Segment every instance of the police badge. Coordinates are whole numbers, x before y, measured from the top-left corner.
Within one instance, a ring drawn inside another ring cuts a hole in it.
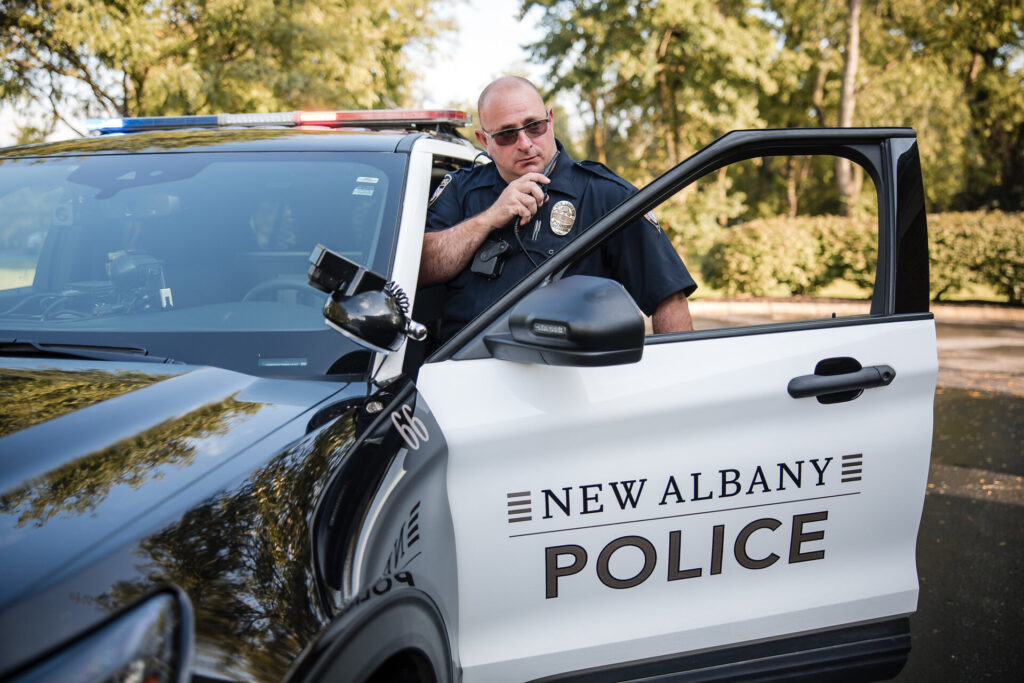
[[[563,200],[556,203],[552,208],[550,216],[550,228],[553,233],[559,236],[565,236],[570,232],[574,224],[576,217],[576,211],[573,205],[568,201]]]

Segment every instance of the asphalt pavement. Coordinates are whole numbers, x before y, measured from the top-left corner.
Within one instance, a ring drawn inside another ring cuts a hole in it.
[[[1024,428],[1024,311],[1005,311],[1004,319],[987,319],[965,307],[936,312],[940,372],[936,394],[932,462],[917,550],[920,591],[918,612],[911,618],[913,648],[907,666],[896,680],[909,682],[954,681],[1024,681],[1024,650],[1019,641],[1024,632]]]
[[[1001,306],[935,305],[939,371],[935,402],[932,461],[917,548],[920,591],[918,610],[911,618],[912,650],[906,667],[895,680],[906,683],[977,681],[1024,682],[1024,556],[1024,309]],[[707,302],[692,305],[697,328],[724,324],[755,324],[770,319],[828,317],[829,311],[846,305],[833,302]],[[838,314],[860,312],[853,303]]]

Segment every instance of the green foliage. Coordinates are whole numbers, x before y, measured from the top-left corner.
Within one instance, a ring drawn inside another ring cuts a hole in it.
[[[575,97],[588,128],[583,143],[585,154],[603,162],[640,185],[727,131],[742,128],[838,125],[840,91],[849,27],[845,0],[730,0],[722,3],[709,0],[522,0],[523,12],[540,8],[545,37],[530,47],[534,58],[548,65],[550,90]],[[1010,210],[1024,209],[1024,17],[1020,3],[1003,0],[925,0],[909,3],[886,0],[861,0],[860,55],[854,85],[854,126],[911,126],[917,131],[928,206],[937,211],[1001,207]],[[747,220],[775,215],[826,214],[840,211],[835,172],[817,160],[812,164],[770,162],[757,171],[731,176],[732,190],[723,196],[719,187],[702,187],[688,197],[680,212],[700,225],[723,225],[722,216]],[[680,229],[680,240],[689,243],[704,233],[689,226]],[[871,205],[870,196],[855,201],[855,212]]]
[[[876,223],[873,218],[843,218],[835,216],[762,219],[720,230],[702,261],[702,277],[708,285],[730,296],[744,295],[763,296],[813,295],[837,280],[845,280],[869,291],[873,284],[877,260]],[[973,285],[989,286],[1011,303],[1024,303],[1024,213],[993,212],[934,213],[928,217],[931,293],[936,302]]]
[[[863,287],[870,287],[873,282],[877,251],[874,243],[875,225],[874,219],[853,219],[834,216],[760,219],[721,231],[702,263],[702,276],[707,284],[730,296],[743,295],[762,296],[814,294],[837,279],[847,279]]]
[[[763,92],[775,92],[777,85],[768,73],[763,56],[771,51],[772,35],[759,21],[738,10],[743,3],[705,0],[525,0],[522,11],[542,8],[541,23],[547,35],[529,48],[534,57],[549,64],[550,89],[574,94],[580,103],[580,111],[591,126],[587,154],[617,169],[629,168],[628,178],[640,182],[674,165],[715,137],[732,129],[764,126],[756,103]]]
[[[252,0],[196,0],[100,2],[81,0],[54,3],[29,0],[12,0],[0,19],[0,98],[13,105],[26,100],[49,101],[56,116],[82,112],[133,115],[189,114],[232,111],[253,112],[323,107],[356,108],[402,105],[411,76],[402,49],[412,41],[429,41],[447,26],[435,17],[438,0],[377,0],[371,4],[340,0]]]
[[[941,143],[963,146],[965,151],[955,171],[960,178],[960,191],[945,202],[932,206],[937,209],[967,209],[1000,207],[1010,210],[1024,209],[1024,42],[1024,13],[1020,2],[1001,0],[974,0],[967,2],[952,0],[923,0],[913,3],[888,2],[882,6],[889,22],[897,26],[908,47],[899,69],[916,60],[927,59],[942,63],[959,90],[957,106],[966,107],[970,117],[964,124],[951,129]],[[930,105],[942,117],[945,102],[934,102]]]
[[[978,229],[984,219],[984,214],[974,213],[950,213],[929,215],[929,249],[930,265],[929,274],[932,299],[938,300],[979,281],[980,267],[984,260],[987,248],[984,240],[979,238]]]
[[[982,212],[936,214],[929,216],[930,277],[932,296],[937,301],[949,294],[973,285],[990,285],[1011,303],[1024,303],[1024,213]]]

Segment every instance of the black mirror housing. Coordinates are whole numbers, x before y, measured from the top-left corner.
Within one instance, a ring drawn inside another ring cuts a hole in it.
[[[642,356],[645,332],[642,314],[622,285],[610,279],[575,274],[529,293],[509,312],[509,335],[489,335],[483,339],[492,355],[497,358],[522,362],[574,366],[601,366],[638,362]]]
[[[309,284],[329,294],[323,309],[324,320],[332,328],[369,350],[384,353],[397,351],[406,337],[421,340],[426,336],[426,329],[409,318],[408,298],[398,285],[387,281],[381,276],[318,244],[310,256]]]

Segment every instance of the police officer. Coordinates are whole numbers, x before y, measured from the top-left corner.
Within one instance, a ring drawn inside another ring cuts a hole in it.
[[[601,164],[571,160],[553,134],[552,115],[533,83],[519,77],[504,77],[493,82],[479,95],[478,108],[482,130],[476,130],[476,137],[494,163],[454,172],[445,177],[430,200],[420,272],[421,286],[446,282],[442,336],[445,340],[509,289],[539,263],[559,250],[636,189]],[[568,272],[610,277],[622,283],[644,313],[651,316],[655,334],[693,329],[686,298],[697,286],[651,213],[624,228],[577,264]],[[554,158],[555,164],[547,176],[543,172]],[[513,228],[519,219],[518,239]]]

